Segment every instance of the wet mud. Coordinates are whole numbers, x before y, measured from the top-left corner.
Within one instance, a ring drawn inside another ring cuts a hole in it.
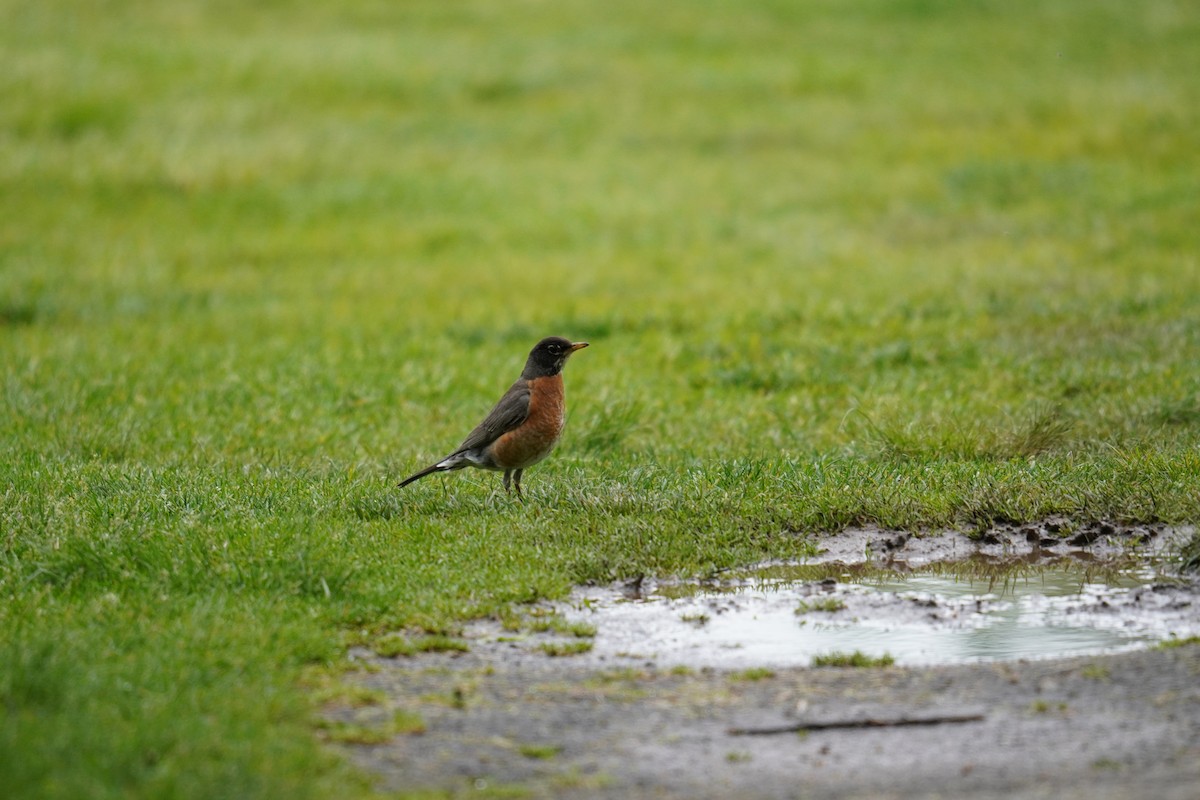
[[[1190,537],[1194,528],[1157,525],[1124,526],[1105,522],[1076,525],[1065,519],[1051,519],[1039,523],[1021,524],[1002,524],[974,534],[958,531],[945,531],[925,535],[871,528],[851,530],[815,540],[821,551],[810,563],[870,564],[902,570],[916,568],[934,563],[947,563],[970,559],[995,562],[1016,561],[1032,566],[1069,558],[1080,564],[1112,562],[1128,557],[1146,560],[1171,552]]]
[[[1200,785],[1200,645],[1153,646],[1200,629],[1197,582],[1167,578],[1158,559],[1189,532],[1158,528],[1058,531],[1013,526],[974,538],[955,533],[920,538],[886,531],[855,531],[823,540],[824,552],[807,564],[773,564],[695,582],[647,580],[607,587],[583,587],[566,602],[529,607],[527,619],[554,622],[517,629],[498,620],[482,621],[464,631],[469,651],[387,659],[363,650],[352,655],[370,668],[353,679],[387,697],[384,704],[364,708],[330,707],[331,720],[374,726],[400,710],[420,715],[425,728],[375,744],[339,745],[389,790],[429,790],[464,796],[725,798],[844,797],[1126,797],[1197,798]],[[880,635],[886,644],[915,624],[923,630],[969,631],[996,627],[997,622],[975,619],[988,605],[1003,606],[1015,559],[1029,571],[1024,580],[1069,566],[1084,588],[1061,595],[1074,612],[1106,619],[1119,631],[1125,619],[1160,619],[1161,626],[1069,658],[1046,651],[1032,658],[931,659],[944,665],[835,668],[771,659],[752,646],[670,648],[671,630],[690,630],[693,645],[718,617],[765,614],[762,597],[784,597],[789,627],[862,628],[870,619],[889,618]],[[954,596],[912,589],[911,578],[946,580],[935,571],[949,565],[988,591]],[[619,616],[625,609],[657,604],[669,608],[668,625],[640,633]],[[892,618],[898,607],[913,619]],[[809,602],[801,615],[792,604]]]

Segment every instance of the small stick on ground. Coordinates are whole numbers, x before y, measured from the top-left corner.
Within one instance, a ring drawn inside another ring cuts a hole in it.
[[[888,719],[874,718],[805,722],[763,727],[735,727],[728,730],[729,735],[767,735],[833,729],[848,729],[953,724],[982,721],[986,716],[981,713],[965,713],[960,714],[914,717],[901,717]]]

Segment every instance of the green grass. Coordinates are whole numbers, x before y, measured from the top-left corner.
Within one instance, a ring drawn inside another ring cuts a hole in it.
[[[559,615],[551,615],[530,620],[525,626],[528,631],[534,633],[544,633],[549,632],[569,635],[578,638],[590,638],[595,636],[596,632],[595,626],[581,621],[571,621]]]
[[[424,733],[426,729],[423,719],[413,712],[397,710],[381,724],[369,725],[358,723],[322,720],[316,726],[324,738],[332,742],[347,744],[381,744],[390,740],[399,735],[418,735]]]
[[[372,649],[375,654],[388,658],[403,656],[411,657],[420,653],[435,652],[465,652],[469,650],[468,644],[460,640],[440,635],[432,635],[410,638],[396,634],[387,634],[375,640],[372,644]]]
[[[562,750],[562,746],[554,745],[525,744],[518,746],[518,752],[527,758],[538,760],[549,760],[555,758]]]
[[[1200,636],[1192,636],[1188,637],[1177,637],[1168,639],[1161,642],[1156,646],[1160,649],[1172,649],[1176,648],[1200,645]]]
[[[888,654],[876,657],[865,654],[856,650],[852,652],[834,652],[814,657],[812,661],[813,667],[862,668],[885,667],[892,666],[895,662],[894,657]]]
[[[544,642],[538,645],[538,649],[550,657],[566,657],[584,654],[591,651],[594,646],[592,641],[583,641],[557,642]]]
[[[794,610],[795,615],[801,616],[814,612],[835,613],[846,608],[845,602],[839,598],[830,597],[807,601],[801,601]]]
[[[936,0],[643,4],[429,2],[306,4],[0,2],[0,783],[11,798],[329,797],[368,791],[320,744],[305,668],[338,665],[348,643],[371,643],[393,631],[452,640],[462,621],[567,592],[574,583],[646,576],[693,575],[805,553],[820,532],[854,524],[979,527],[1001,519],[1200,521],[1200,154],[1200,9],[1182,0],[962,4]],[[497,475],[436,476],[397,492],[395,481],[454,446],[512,380],[533,342],[550,332],[593,342],[567,368],[571,423],[557,455],[526,474],[524,505],[498,491]]]

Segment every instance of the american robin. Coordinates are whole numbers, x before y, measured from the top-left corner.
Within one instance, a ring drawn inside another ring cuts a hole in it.
[[[540,341],[530,352],[524,370],[487,416],[468,436],[457,449],[436,463],[410,476],[397,485],[402,487],[432,473],[472,467],[504,472],[503,484],[507,493],[511,481],[515,484],[517,495],[521,497],[521,478],[524,470],[548,456],[561,436],[565,423],[565,400],[562,370],[571,353],[588,346],[587,342],[573,342],[561,337],[549,337]]]

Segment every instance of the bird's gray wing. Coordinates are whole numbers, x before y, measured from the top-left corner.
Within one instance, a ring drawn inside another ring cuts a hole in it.
[[[530,390],[526,381],[522,379],[514,383],[481,423],[465,439],[456,452],[458,453],[486,446],[507,432],[516,428],[528,418],[530,403]]]

